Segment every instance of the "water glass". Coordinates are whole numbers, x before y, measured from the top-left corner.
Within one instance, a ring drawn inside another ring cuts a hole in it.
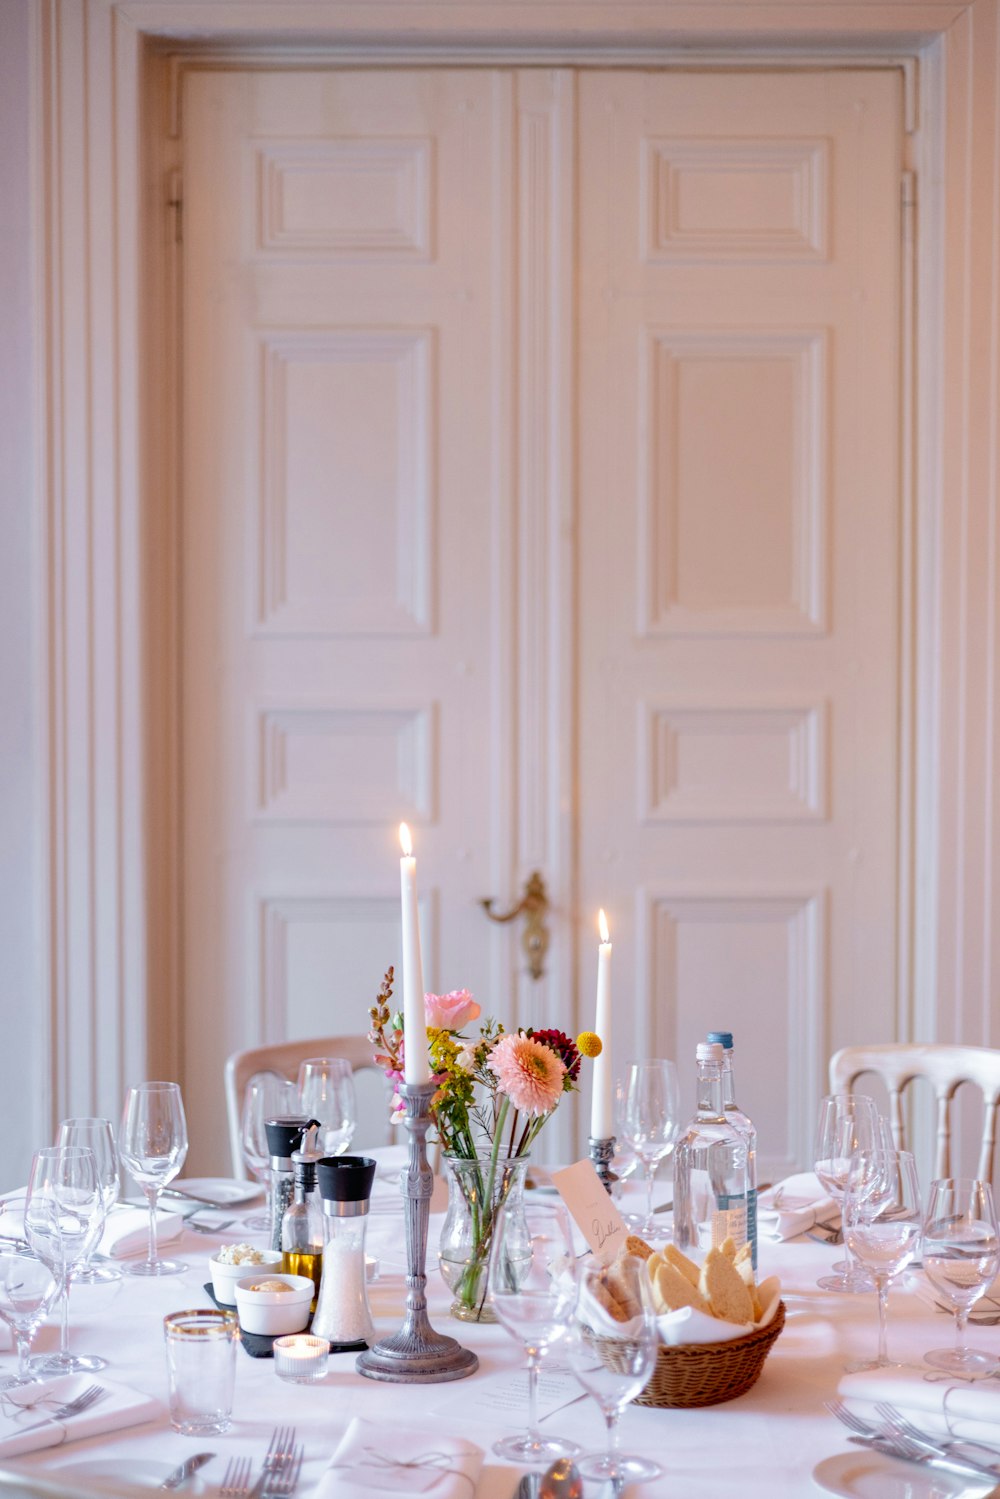
[[[325,1156],[341,1155],[348,1150],[356,1127],[357,1110],[352,1065],[344,1058],[309,1058],[300,1063],[298,1078],[301,1112],[321,1125],[316,1141]]]
[[[46,1263],[27,1249],[3,1248],[0,1252],[0,1318],[11,1328],[18,1354],[18,1371],[15,1377],[4,1382],[5,1388],[32,1383],[45,1376],[32,1372],[29,1363],[30,1346],[35,1333],[48,1314],[60,1291],[60,1283]]]
[[[149,1235],[147,1260],[129,1266],[127,1273],[140,1276],[158,1276],[183,1272],[188,1267],[182,1262],[159,1258],[157,1244],[157,1205],[160,1192],[180,1171],[188,1151],[187,1125],[179,1086],[172,1082],[151,1081],[129,1088],[126,1095],[119,1137],[119,1149],[121,1160],[146,1196],[149,1209]]]
[[[83,1117],[63,1120],[58,1129],[57,1144],[88,1148],[93,1152],[106,1215],[110,1214],[120,1195],[119,1165],[113,1130],[109,1119]],[[73,1282],[80,1284],[102,1284],[121,1280],[121,1270],[104,1256],[97,1255],[95,1250],[73,1273]]]
[[[50,1269],[62,1295],[60,1347],[56,1354],[36,1358],[34,1366],[45,1373],[62,1374],[105,1368],[107,1361],[102,1356],[70,1354],[68,1343],[68,1313],[71,1274],[88,1260],[99,1240],[105,1223],[104,1201],[94,1154],[88,1147],[56,1146],[37,1151],[33,1158],[26,1196],[24,1221],[27,1244]]]
[[[664,1058],[631,1063],[626,1081],[620,1126],[625,1140],[642,1164],[646,1179],[647,1204],[645,1217],[637,1221],[638,1232],[649,1238],[657,1236],[660,1231],[653,1209],[654,1180],[659,1164],[673,1151],[680,1129],[680,1094],[676,1063]]]
[[[631,1255],[618,1262],[611,1271],[591,1261],[579,1267],[579,1301],[572,1331],[565,1347],[570,1368],[601,1411],[607,1427],[607,1444],[604,1453],[587,1454],[576,1461],[582,1476],[619,1484],[648,1481],[662,1476],[662,1466],[646,1459],[622,1454],[618,1445],[618,1423],[625,1406],[646,1387],[655,1367],[660,1341],[645,1263]],[[631,1310],[631,1316],[619,1321],[623,1309]]]
[[[909,1151],[858,1151],[852,1159],[843,1205],[845,1240],[853,1254],[870,1273],[878,1294],[879,1330],[878,1354],[875,1360],[852,1365],[851,1369],[888,1367],[887,1338],[887,1303],[889,1283],[915,1258],[920,1244],[922,1227],[920,1193],[914,1158]]]
[[[954,1348],[934,1350],[924,1355],[927,1363],[959,1376],[983,1377],[995,1373],[1000,1363],[996,1355],[965,1347],[967,1319],[972,1306],[986,1292],[1000,1269],[1000,1236],[991,1185],[979,1179],[951,1178],[932,1182],[923,1229],[923,1265],[929,1281],[954,1309],[956,1334]]]
[[[832,1094],[821,1099],[814,1146],[814,1167],[817,1178],[826,1191],[842,1205],[852,1158],[858,1150],[874,1150],[881,1142],[880,1122],[875,1101],[864,1094]],[[821,1289],[842,1293],[855,1293],[873,1290],[874,1282],[849,1258],[843,1272],[821,1278],[817,1283]]]
[[[504,1438],[493,1445],[495,1454],[519,1463],[546,1464],[557,1458],[576,1455],[579,1446],[562,1438],[542,1435],[538,1428],[537,1400],[539,1368],[544,1355],[569,1333],[578,1292],[572,1233],[566,1209],[556,1204],[512,1207],[505,1203],[496,1214],[490,1260],[489,1285],[490,1302],[500,1324],[525,1347],[528,1367],[528,1428],[526,1434]]]
[[[185,1435],[221,1434],[229,1429],[232,1414],[239,1324],[234,1313],[213,1309],[195,1309],[171,1313],[163,1318],[168,1380],[168,1397],[171,1422],[175,1430]]]

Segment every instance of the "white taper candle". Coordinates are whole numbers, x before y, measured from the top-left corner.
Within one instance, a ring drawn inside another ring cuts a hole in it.
[[[599,952],[595,1024],[594,1029],[602,1044],[602,1050],[594,1062],[591,1125],[591,1136],[596,1139],[607,1139],[614,1135],[613,1089],[613,1064],[611,1040],[611,961],[612,949],[605,912],[602,908],[599,913],[599,925],[601,940]]]
[[[404,1079],[407,1084],[418,1084],[429,1081],[430,1069],[427,1048],[425,1009],[416,882],[416,861],[412,853],[412,842],[406,822],[400,824],[399,835],[403,856],[400,861],[402,936],[404,1047]]]

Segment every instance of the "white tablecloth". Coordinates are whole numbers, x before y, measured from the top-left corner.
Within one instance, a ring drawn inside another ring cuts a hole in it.
[[[811,1476],[818,1462],[849,1451],[846,1432],[822,1407],[835,1392],[846,1360],[872,1355],[876,1337],[875,1296],[844,1297],[818,1291],[815,1281],[842,1252],[802,1240],[760,1246],[760,1275],[781,1275],[787,1323],[755,1388],[735,1402],[698,1410],[627,1409],[622,1419],[622,1447],[659,1459],[666,1475],[652,1484],[630,1487],[627,1494],[668,1499],[784,1499],[822,1492]],[[326,1381],[305,1388],[285,1384],[275,1375],[273,1359],[254,1360],[239,1349],[234,1424],[224,1436],[198,1440],[181,1437],[163,1420],[101,1440],[83,1441],[7,1464],[0,1472],[0,1495],[82,1495],[90,1492],[84,1471],[114,1465],[122,1474],[119,1487],[102,1475],[99,1493],[149,1493],[148,1478],[197,1450],[213,1449],[218,1457],[203,1470],[204,1485],[181,1492],[214,1495],[231,1455],[253,1456],[255,1472],[276,1422],[294,1423],[306,1452],[299,1495],[308,1499],[353,1416],[379,1421],[390,1444],[393,1424],[440,1426],[488,1449],[476,1499],[511,1499],[519,1474],[493,1457],[488,1446],[510,1426],[462,1414],[478,1379],[522,1367],[522,1354],[500,1326],[458,1324],[446,1314],[450,1298],[435,1266],[440,1217],[431,1217],[428,1290],[432,1323],[478,1353],[481,1371],[463,1382],[421,1386],[386,1385],[364,1379],[355,1372],[355,1355],[332,1356]],[[190,1263],[186,1274],[152,1281],[127,1277],[114,1288],[75,1286],[71,1301],[71,1347],[107,1356],[109,1377],[166,1401],[162,1319],[169,1310],[206,1305],[207,1260],[216,1241],[188,1230],[169,1249]],[[384,1201],[399,1189],[380,1183],[368,1233],[368,1248],[382,1259],[382,1277],[371,1288],[372,1308],[380,1336],[399,1327],[405,1291],[402,1213]],[[897,1287],[890,1294],[890,1354],[917,1362],[924,1351],[950,1343],[952,1323],[909,1289]],[[603,1422],[588,1396],[550,1416],[543,1428],[571,1437],[590,1451],[603,1444]],[[970,1331],[972,1345],[996,1347],[998,1330],[981,1328]],[[42,1351],[57,1345],[57,1327],[50,1323],[40,1331],[35,1346]],[[12,1368],[12,1355],[0,1356],[0,1375]],[[146,1475],[147,1487],[129,1484],[129,1475]]]

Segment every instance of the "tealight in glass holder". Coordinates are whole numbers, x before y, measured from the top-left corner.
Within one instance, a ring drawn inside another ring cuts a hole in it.
[[[280,1378],[293,1383],[305,1384],[323,1379],[326,1375],[330,1345],[327,1340],[307,1333],[280,1336],[274,1340],[273,1347],[275,1371]]]

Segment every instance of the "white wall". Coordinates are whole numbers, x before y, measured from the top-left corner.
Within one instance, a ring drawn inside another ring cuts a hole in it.
[[[39,977],[38,863],[37,822],[39,775],[36,728],[39,643],[35,594],[35,529],[32,509],[33,335],[30,291],[32,270],[29,171],[29,0],[0,0],[0,385],[0,1028],[0,1190],[25,1182],[31,1152],[40,1142],[35,1138],[43,1074],[36,1051],[37,1026],[32,1023],[46,999]]]

